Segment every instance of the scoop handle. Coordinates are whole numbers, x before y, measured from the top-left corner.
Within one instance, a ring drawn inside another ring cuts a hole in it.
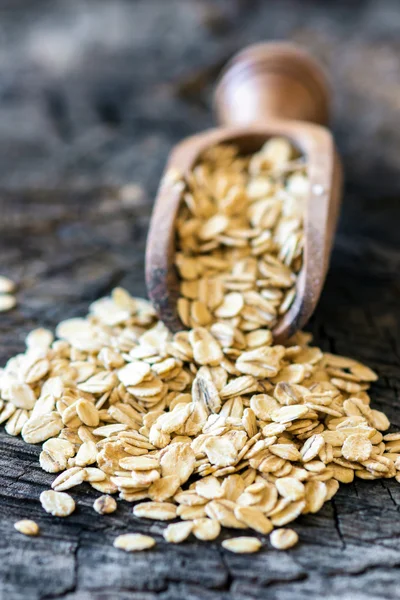
[[[276,42],[259,44],[248,47],[234,56],[225,68],[215,90],[214,102],[215,110],[219,124],[226,126],[245,126],[275,119],[284,119],[305,121],[325,125],[329,117],[329,87],[325,74],[321,67],[310,55],[293,44]]]

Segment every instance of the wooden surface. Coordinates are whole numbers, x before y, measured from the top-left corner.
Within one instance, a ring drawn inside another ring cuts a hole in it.
[[[326,287],[311,327],[322,347],[361,359],[379,372],[381,378],[372,391],[376,406],[386,411],[396,427],[400,427],[400,234],[400,7],[397,0],[379,0],[329,3],[294,0],[205,2],[200,0],[85,1],[0,1],[0,183],[1,187],[0,270],[20,282],[19,309],[0,318],[0,362],[22,349],[25,333],[38,324],[53,326],[61,318],[85,313],[88,303],[118,283],[140,295],[144,292],[143,251],[151,203],[168,151],[178,140],[210,125],[209,93],[219,69],[229,55],[247,43],[275,37],[293,39],[315,52],[328,68],[336,92],[334,130],[348,178],[340,228]],[[52,477],[38,469],[38,449],[8,436],[0,429],[0,599],[12,600],[289,600],[389,599],[400,597],[400,485],[392,481],[362,482],[345,486],[319,514],[300,518],[296,526],[302,543],[292,551],[282,554],[268,548],[253,557],[239,557],[222,550],[218,544],[190,543],[167,547],[161,536],[163,525],[136,520],[129,504],[120,504],[117,513],[100,519],[91,508],[95,495],[84,486],[74,494],[80,508],[66,521],[45,515],[38,502],[39,492],[50,485]],[[149,532],[158,539],[155,550],[133,556],[112,548],[113,537],[127,530]],[[42,537],[27,540],[13,529],[15,519],[33,517],[42,527]],[[121,194],[119,187],[130,182],[141,186]]]

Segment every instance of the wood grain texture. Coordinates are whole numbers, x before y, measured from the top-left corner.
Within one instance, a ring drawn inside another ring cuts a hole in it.
[[[222,64],[233,52],[248,43],[276,37],[298,41],[322,58],[337,90],[333,129],[346,168],[347,184],[340,227],[326,286],[310,328],[323,348],[358,358],[377,370],[381,379],[372,387],[375,406],[386,411],[396,427],[400,427],[400,235],[400,139],[399,118],[400,56],[398,52],[400,8],[396,0],[327,3],[293,0],[264,2],[165,0],[94,2],[49,0],[5,2],[1,3],[0,136],[0,270],[20,283],[18,310],[0,317],[0,363],[22,349],[24,336],[35,325],[53,326],[62,318],[85,313],[89,302],[119,283],[140,296],[144,291],[143,254],[151,203],[169,150],[178,140],[210,126],[210,91]],[[167,546],[160,534],[165,525],[135,519],[128,504],[121,503],[116,513],[100,518],[91,507],[96,494],[83,485],[74,495],[79,508],[69,519],[55,519],[43,513],[37,496],[53,479],[38,468],[39,449],[8,436],[0,428],[0,598],[15,600],[286,600],[392,599],[400,597],[400,485],[392,481],[362,482],[342,487],[334,500],[319,513],[301,518],[296,526],[302,543],[287,554],[266,548],[259,554],[245,558],[224,552],[217,543],[188,542],[179,546]],[[152,534],[159,542],[155,549],[133,557],[111,547],[115,536],[128,530]],[[43,533],[38,539],[25,538],[13,529],[13,523],[24,516],[38,521]],[[141,186],[144,193],[120,194],[119,186],[133,181]]]

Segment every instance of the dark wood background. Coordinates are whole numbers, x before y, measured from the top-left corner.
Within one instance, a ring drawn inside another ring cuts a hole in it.
[[[249,42],[272,39],[294,39],[319,56],[329,72],[335,94],[333,128],[344,162],[347,182],[341,222],[326,288],[310,328],[323,348],[359,358],[378,371],[381,379],[373,388],[374,405],[386,411],[396,427],[400,426],[399,396],[400,380],[400,3],[396,0],[345,1],[277,0],[271,1],[125,0],[0,0],[0,272],[19,282],[19,308],[0,317],[0,364],[22,349],[25,334],[36,325],[54,326],[62,318],[85,313],[89,303],[118,283],[137,295],[144,295],[143,250],[152,201],[167,154],[176,141],[211,125],[210,93],[221,66],[232,53]],[[319,514],[300,518],[296,526],[302,543],[290,552],[279,553],[268,546],[258,555],[243,557],[224,552],[218,543],[189,542],[178,546],[167,545],[160,534],[164,526],[135,519],[128,504],[120,503],[117,513],[100,519],[91,509],[96,494],[84,486],[74,494],[79,507],[70,519],[55,519],[44,513],[37,498],[53,479],[38,467],[39,449],[7,435],[0,429],[0,598],[6,600],[275,600],[400,598],[400,485],[391,480],[355,483],[344,487]],[[112,548],[113,537],[126,531],[150,532],[159,542],[154,550],[134,556]],[[13,523],[24,516],[36,519],[43,532],[38,539],[26,539],[13,529]]]

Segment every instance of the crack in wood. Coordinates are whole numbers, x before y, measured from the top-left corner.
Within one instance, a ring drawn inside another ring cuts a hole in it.
[[[392,493],[389,487],[385,484],[384,480],[380,480],[381,484],[383,488],[387,493],[393,504],[396,508],[397,510],[398,506],[398,505],[394,498]]]
[[[333,511],[333,517],[334,521],[335,529],[337,532],[342,545],[342,549],[346,549],[346,544],[341,528],[340,523],[340,519],[338,510],[335,498],[332,498],[330,501]]]

